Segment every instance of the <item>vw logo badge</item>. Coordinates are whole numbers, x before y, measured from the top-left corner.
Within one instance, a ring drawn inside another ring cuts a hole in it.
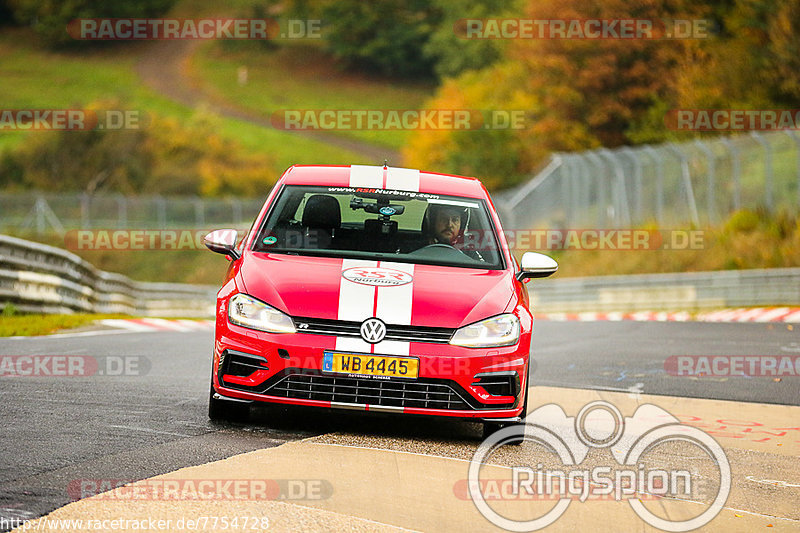
[[[370,318],[363,322],[360,328],[360,333],[362,337],[366,342],[374,344],[382,341],[386,335],[386,325],[380,319],[374,318]]]

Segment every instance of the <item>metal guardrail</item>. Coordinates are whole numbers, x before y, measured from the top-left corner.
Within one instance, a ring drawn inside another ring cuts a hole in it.
[[[783,268],[680,273],[570,278],[535,281],[528,284],[534,310],[540,312],[622,312],[648,311],[696,311],[732,307],[752,307],[782,305],[795,306],[800,305],[800,268]]]
[[[213,316],[216,287],[166,283],[138,282],[121,275],[101,271],[72,253],[56,248],[0,234],[0,304],[10,302],[23,312],[65,312],[123,313],[150,316]],[[778,305],[800,306],[800,268],[725,271],[552,279],[531,282],[528,286],[534,310],[538,312],[582,312],[697,311],[728,307],[752,307]]]
[[[214,315],[216,286],[142,282],[132,280],[123,275],[101,271],[76,255],[61,249],[0,234],[0,306],[6,303],[13,303],[22,312],[57,313],[85,312],[96,313],[122,313],[136,315],[155,316],[209,317]]]

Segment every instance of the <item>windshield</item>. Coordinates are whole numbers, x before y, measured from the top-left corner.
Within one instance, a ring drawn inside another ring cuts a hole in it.
[[[253,246],[254,251],[262,252],[345,257],[490,269],[502,269],[503,264],[494,227],[488,214],[485,202],[480,199],[390,190],[342,187],[287,186],[281,191],[274,208],[261,226]]]

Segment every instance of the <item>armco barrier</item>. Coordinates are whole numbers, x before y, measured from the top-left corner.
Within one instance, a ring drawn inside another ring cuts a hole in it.
[[[70,252],[53,247],[0,234],[0,308],[6,303],[13,303],[17,309],[27,312],[62,313],[80,312],[103,313],[121,313],[149,316],[209,317],[214,315],[216,287],[184,284],[137,282],[119,274],[104,272]]]
[[[149,316],[213,316],[216,287],[182,284],[137,282],[121,275],[101,271],[72,253],[56,248],[0,234],[0,305],[10,301],[20,310],[34,312],[73,312],[124,313]],[[534,309],[538,312],[585,312],[686,311],[697,311],[728,307],[753,307],[779,305],[800,306],[800,268],[777,269],[613,276],[535,280],[528,284]]]
[[[800,268],[783,268],[680,273],[590,277],[534,280],[528,284],[534,310],[544,313],[583,312],[687,311],[696,311],[730,307],[754,307],[780,305],[800,306]]]

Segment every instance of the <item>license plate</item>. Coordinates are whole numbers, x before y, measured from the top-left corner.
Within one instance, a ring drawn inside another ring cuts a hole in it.
[[[323,372],[363,375],[384,378],[400,378],[417,379],[419,369],[419,360],[416,358],[333,352],[325,352],[323,360]]]

